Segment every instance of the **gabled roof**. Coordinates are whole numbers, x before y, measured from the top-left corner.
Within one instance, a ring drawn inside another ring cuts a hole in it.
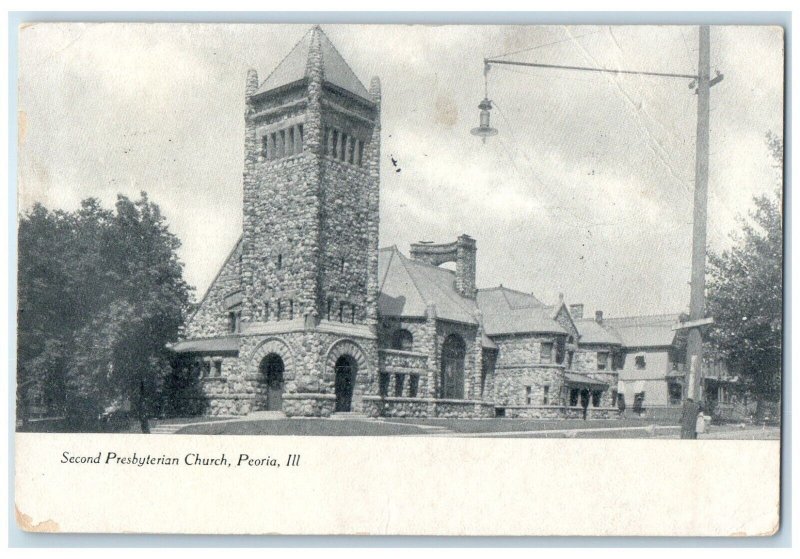
[[[319,48],[321,55],[322,73],[324,81],[349,92],[368,101],[373,102],[370,94],[332,43],[319,26],[313,26],[300,40],[258,88],[256,95],[303,80],[308,77],[309,63],[309,57],[312,47]]]
[[[379,253],[379,281],[380,291],[378,304],[380,315],[391,316],[425,317],[427,304],[435,303],[437,318],[470,324],[478,324],[474,313],[478,309],[474,300],[462,296],[455,290],[455,274],[450,270],[407,258],[395,246],[381,249]]]
[[[663,347],[672,345],[675,340],[676,332],[671,329],[679,320],[679,314],[664,314],[662,315],[640,316],[617,318],[608,318],[603,320],[603,325],[610,329],[622,342],[625,347]]]
[[[606,328],[602,325],[597,323],[595,319],[588,318],[575,320],[575,324],[580,334],[579,344],[593,344],[616,345],[622,345],[622,340],[609,329],[611,328]]]
[[[554,306],[545,306],[533,295],[499,286],[495,288],[483,289],[478,290],[476,301],[478,307],[483,315],[484,330],[488,336],[496,335],[522,333],[554,333],[563,334],[567,332],[554,318]]]

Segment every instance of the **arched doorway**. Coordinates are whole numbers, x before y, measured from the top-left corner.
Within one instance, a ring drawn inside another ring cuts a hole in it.
[[[282,396],[284,389],[284,363],[281,357],[275,353],[271,353],[262,359],[259,369],[267,388],[266,401],[266,411],[280,411],[282,408]]]
[[[446,339],[442,347],[441,368],[441,397],[445,399],[464,399],[464,365],[466,350],[465,344],[461,337],[455,334],[451,334]]]
[[[335,412],[350,412],[352,408],[353,389],[357,368],[356,362],[350,355],[342,355],[337,360],[335,364],[335,394],[336,398],[335,407]]]

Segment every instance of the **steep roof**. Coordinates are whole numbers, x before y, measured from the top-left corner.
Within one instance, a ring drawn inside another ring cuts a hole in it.
[[[664,314],[660,315],[627,317],[619,318],[608,318],[603,320],[603,325],[610,329],[622,342],[625,347],[663,347],[673,345],[677,333],[671,329],[679,320],[679,314]]]
[[[499,286],[500,287],[478,290],[477,297],[477,305],[483,315],[484,330],[488,336],[519,333],[555,333],[564,334],[566,331],[553,317],[554,307],[544,305],[533,295]]]
[[[380,292],[378,304],[380,313],[385,316],[400,316],[425,317],[428,302],[436,305],[437,318],[470,324],[478,324],[474,314],[477,308],[474,300],[462,296],[455,290],[455,274],[449,270],[413,260],[406,257],[395,246],[381,249],[379,253],[379,280]]]
[[[318,48],[321,54],[322,73],[324,81],[349,92],[368,101],[373,102],[370,94],[332,43],[319,26],[313,26],[300,40],[258,88],[255,95],[303,80],[308,77],[309,65],[309,57],[312,47]]]
[[[579,344],[586,344],[622,345],[622,340],[609,329],[600,324],[594,319],[588,318],[575,320],[575,324],[580,334]]]

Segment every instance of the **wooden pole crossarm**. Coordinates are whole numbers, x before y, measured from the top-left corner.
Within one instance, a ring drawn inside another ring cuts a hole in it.
[[[513,61],[509,60],[485,59],[484,61],[486,65],[494,64],[522,66],[555,69],[560,69],[620,74],[639,75],[676,78],[698,80],[699,76],[695,75],[655,72],[613,69],[605,68],[576,66],[534,63]]]
[[[685,330],[698,327],[710,325],[714,323],[713,317],[702,318],[702,319],[686,321],[676,325],[672,326],[673,331]]]

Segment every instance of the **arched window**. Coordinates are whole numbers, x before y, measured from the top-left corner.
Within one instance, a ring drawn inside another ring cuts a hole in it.
[[[397,350],[411,351],[413,347],[413,335],[407,329],[398,329],[392,334],[391,348]]]
[[[441,370],[441,397],[447,399],[464,399],[464,364],[466,349],[464,342],[461,337],[455,334],[451,334],[446,338],[442,347]]]

